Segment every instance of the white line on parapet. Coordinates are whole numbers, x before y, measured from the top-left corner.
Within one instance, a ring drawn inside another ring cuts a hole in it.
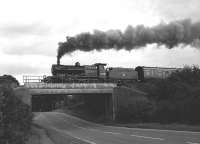
[[[132,136],[140,138],[152,139],[159,140],[163,140],[165,139],[161,138],[150,137],[138,135],[129,135]]]

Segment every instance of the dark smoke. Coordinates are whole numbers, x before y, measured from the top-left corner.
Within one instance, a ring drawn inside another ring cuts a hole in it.
[[[185,19],[187,20],[175,21],[168,24],[162,23],[156,26],[150,28],[143,25],[139,25],[135,27],[128,26],[124,32],[122,32],[119,30],[110,30],[105,32],[103,31],[96,30],[92,33],[81,33],[73,37],[67,37],[67,41],[59,44],[57,59],[58,57],[58,63],[60,63],[60,58],[65,54],[73,52],[77,50],[86,51],[98,50],[107,49],[114,49],[119,50],[121,49],[130,50],[144,46],[147,44],[157,43],[159,45],[165,45],[169,48],[173,48],[179,44],[192,44],[198,41],[199,43],[200,35],[200,22],[192,23],[190,19]]]

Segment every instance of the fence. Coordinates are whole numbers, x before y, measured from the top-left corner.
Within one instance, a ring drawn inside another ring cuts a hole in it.
[[[45,75],[41,76],[36,76],[24,75],[23,78],[23,83],[34,83],[32,82],[37,83],[43,82],[42,81],[43,79],[47,77]]]

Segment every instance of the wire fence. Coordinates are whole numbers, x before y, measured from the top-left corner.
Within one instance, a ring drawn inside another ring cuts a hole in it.
[[[34,76],[28,75],[24,75],[23,78],[23,83],[41,83],[42,82],[45,77],[46,79],[46,75],[40,76]]]

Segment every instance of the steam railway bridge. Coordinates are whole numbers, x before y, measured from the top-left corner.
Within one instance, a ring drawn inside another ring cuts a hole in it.
[[[71,98],[75,105],[79,103],[83,103],[88,106],[89,106],[90,109],[96,109],[96,112],[104,115],[106,119],[110,119],[113,120],[115,119],[116,111],[116,98],[114,92],[114,88],[117,88],[116,84],[112,83],[45,83],[41,82],[41,81],[43,77],[36,77],[24,76],[23,81],[24,79],[24,87],[28,88],[30,93],[32,97],[32,105],[33,111],[44,105],[48,105],[49,109],[49,111],[54,103],[55,106],[55,101],[59,100],[59,98],[68,102]],[[38,104],[42,102],[46,102],[44,104],[40,105]]]
[[[72,105],[77,105],[82,104],[90,110],[93,110],[97,116],[100,115],[104,115],[104,119],[115,120],[116,116],[118,112],[121,107],[129,107],[135,102],[139,100],[144,100],[146,93],[143,92],[136,89],[132,89],[124,87],[123,86],[119,87],[114,83],[44,83],[41,81],[43,77],[38,78],[33,77],[32,79],[24,77],[24,87],[29,89],[29,91],[32,97],[31,99],[32,103],[32,111],[36,110],[40,107],[46,106],[49,110],[55,109],[55,102],[61,99],[65,101],[68,107],[72,101]],[[53,104],[53,108],[52,107]]]

